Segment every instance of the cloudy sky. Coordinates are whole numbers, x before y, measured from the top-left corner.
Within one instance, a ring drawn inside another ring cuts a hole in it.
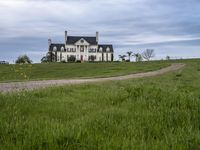
[[[141,52],[148,48],[154,49],[156,53],[156,59],[164,58],[168,55],[174,58],[183,58],[200,57],[200,0],[0,0],[0,54],[0,60],[6,60],[12,62],[21,54],[28,54],[34,62],[39,62],[41,58],[47,51],[47,39],[52,38],[53,42],[62,43],[64,40],[64,32],[65,30],[69,31],[69,35],[86,35],[90,36],[95,35],[96,30],[100,32],[100,43],[113,43],[115,50],[115,59],[118,59],[118,55],[126,53],[126,51]]]

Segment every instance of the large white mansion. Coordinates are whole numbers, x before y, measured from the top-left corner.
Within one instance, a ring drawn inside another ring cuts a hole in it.
[[[49,49],[49,53],[51,53],[51,61],[54,62],[59,62],[64,61],[68,62],[72,57],[77,61],[113,61],[113,56],[114,58],[113,52],[114,54],[113,46],[111,45],[99,44],[99,34],[100,33],[96,32],[96,36],[92,37],[82,36],[68,36],[68,32],[66,30],[65,32],[65,42],[64,44],[60,44],[52,43],[51,39],[48,40]]]

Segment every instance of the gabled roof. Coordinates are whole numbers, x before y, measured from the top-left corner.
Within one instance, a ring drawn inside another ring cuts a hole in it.
[[[67,39],[66,44],[74,44],[78,41],[83,38],[84,39],[90,44],[93,45],[97,45],[98,44],[96,40],[96,37],[92,37],[78,36],[68,36]]]
[[[115,51],[113,49],[113,45],[109,44],[102,44],[98,45],[98,53],[101,47],[103,50],[103,52],[106,52],[106,49],[109,48],[111,53],[112,52]]]
[[[56,44],[54,43],[50,45],[50,51],[53,51],[53,48],[56,47],[57,49],[57,51],[61,51],[61,49],[63,46],[65,51],[65,44]]]

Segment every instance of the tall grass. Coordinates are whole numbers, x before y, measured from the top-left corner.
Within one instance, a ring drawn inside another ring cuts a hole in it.
[[[158,77],[126,81],[76,85],[51,88],[29,92],[13,93],[5,95],[0,94],[0,141],[1,149],[92,149],[160,149],[200,149],[200,77],[200,73],[197,68],[200,63],[199,59],[194,61],[186,61],[187,65],[185,69]]]

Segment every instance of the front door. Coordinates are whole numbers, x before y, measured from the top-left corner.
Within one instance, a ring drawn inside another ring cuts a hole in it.
[[[81,61],[83,61],[83,55],[81,55]]]

